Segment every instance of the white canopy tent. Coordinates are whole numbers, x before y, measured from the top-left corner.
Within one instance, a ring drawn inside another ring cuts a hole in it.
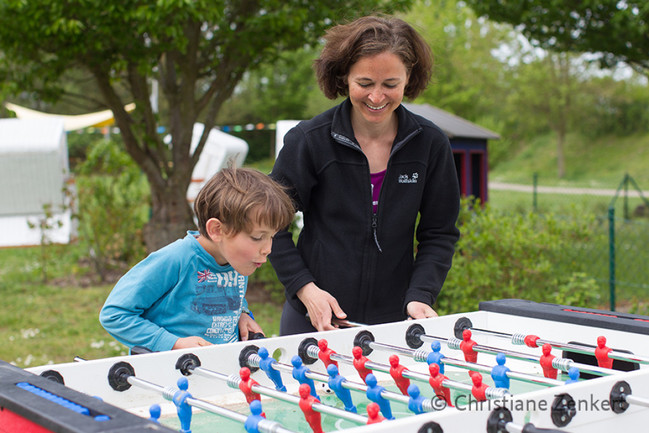
[[[231,160],[237,168],[243,165],[249,149],[247,142],[242,139],[213,128],[210,132],[200,157],[192,173],[192,180],[187,192],[187,198],[189,202],[193,202],[203,185],[217,172],[224,167],[227,167]],[[194,151],[203,132],[205,126],[201,123],[195,123],[193,130],[192,143],[191,150]]]
[[[16,113],[19,119],[0,119],[0,246],[37,245],[41,243],[41,232],[28,227],[27,221],[37,222],[43,215],[43,205],[51,205],[53,211],[63,209],[66,199],[62,191],[69,177],[66,131],[72,131],[92,126],[96,127],[113,124],[114,118],[110,110],[82,115],[62,115],[45,113],[5,102],[6,107]],[[249,149],[247,141],[214,128],[210,132],[198,162],[193,170],[191,183],[187,192],[187,200],[192,203],[205,182],[231,161],[239,168],[243,165]],[[53,228],[47,232],[49,242],[68,243],[72,234],[70,210],[56,213],[52,218],[63,223],[61,228]],[[193,130],[192,152],[196,147],[204,129],[204,124],[196,123]],[[128,111],[132,111],[136,105],[130,104],[124,108]],[[171,140],[169,136],[164,141]]]
[[[19,119],[41,119],[45,118],[62,120],[65,131],[73,131],[90,127],[99,127],[112,125],[114,122],[114,117],[111,110],[105,110],[97,112],[79,115],[64,115],[47,113],[31,109],[8,102],[4,104],[6,108],[14,112]],[[131,111],[135,109],[135,104],[131,103],[124,107],[126,111]]]
[[[54,118],[26,119],[0,119],[0,246],[14,246],[37,245],[42,244],[42,235],[46,234],[48,242],[61,243],[68,243],[72,234],[71,212],[64,190],[69,178],[67,143],[63,120]],[[50,206],[52,217],[49,223],[50,227],[44,234],[38,228],[29,228],[28,221],[37,225],[45,217],[44,206]]]

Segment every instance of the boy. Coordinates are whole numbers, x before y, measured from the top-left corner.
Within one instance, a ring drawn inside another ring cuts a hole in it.
[[[200,191],[194,203],[194,210],[198,223],[199,232],[188,231],[186,236],[151,254],[122,277],[109,295],[99,315],[102,326],[116,339],[129,347],[140,346],[156,351],[193,347],[247,340],[250,333],[263,331],[250,315],[245,297],[248,277],[265,262],[270,252],[274,235],[290,224],[294,216],[294,206],[283,188],[259,171],[245,168],[224,168],[210,179]]]

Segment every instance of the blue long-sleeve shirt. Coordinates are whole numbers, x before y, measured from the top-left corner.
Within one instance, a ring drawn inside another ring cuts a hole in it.
[[[154,351],[171,350],[178,337],[199,336],[215,344],[239,341],[238,323],[241,312],[248,310],[245,294],[248,278],[239,274],[229,265],[221,266],[197,241],[198,232],[188,231],[187,236],[174,242],[151,254],[135,266],[120,279],[108,297],[99,315],[102,326],[118,341],[130,347],[142,346]]]

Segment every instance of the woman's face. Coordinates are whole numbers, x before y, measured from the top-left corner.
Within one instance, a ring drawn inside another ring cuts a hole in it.
[[[408,74],[405,66],[399,56],[387,51],[376,55],[362,58],[352,65],[347,78],[350,98],[355,114],[367,122],[377,124],[389,121],[393,112],[402,103],[405,87],[408,81]]]

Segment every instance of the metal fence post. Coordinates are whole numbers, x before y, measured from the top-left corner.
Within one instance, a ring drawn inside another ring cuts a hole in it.
[[[538,173],[536,172],[534,173],[533,174],[533,212],[536,213],[538,209],[537,204],[537,193],[538,177]]]
[[[608,210],[609,230],[609,279],[610,301],[610,310],[615,312],[615,289],[616,283],[615,268],[615,208],[611,206]]]

